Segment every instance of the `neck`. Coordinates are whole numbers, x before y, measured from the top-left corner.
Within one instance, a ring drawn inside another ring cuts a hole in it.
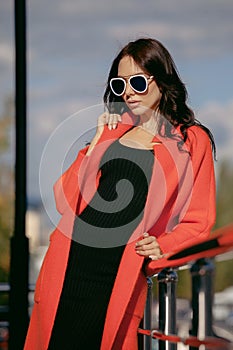
[[[155,135],[158,133],[158,129],[159,115],[156,111],[149,116],[145,115],[141,115],[140,117],[140,121],[138,125],[138,126],[151,133],[154,135]]]

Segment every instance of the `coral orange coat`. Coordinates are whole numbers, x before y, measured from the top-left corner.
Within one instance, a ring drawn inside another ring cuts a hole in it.
[[[101,347],[101,350],[133,350],[137,349],[137,329],[144,310],[147,290],[146,279],[142,271],[143,258],[135,253],[135,243],[145,231],[156,237],[164,254],[179,249],[200,239],[208,237],[215,218],[215,184],[213,162],[211,148],[208,136],[200,127],[194,126],[188,129],[188,139],[181,152],[177,146],[177,141],[180,137],[178,129],[174,131],[174,138],[165,138],[157,135],[154,139],[154,165],[142,221],[133,233],[125,249],[114,284],[107,312]],[[36,285],[34,304],[24,350],[47,350],[63,285],[68,259],[77,202],[80,213],[94,193],[98,184],[99,173],[98,168],[101,157],[109,145],[131,128],[133,122],[131,116],[126,113],[122,116],[122,121],[115,130],[110,130],[106,127],[90,156],[85,156],[88,146],[80,151],[75,161],[56,183],[54,187],[54,191],[57,209],[62,215],[59,224],[50,237],[50,245],[46,254]]]

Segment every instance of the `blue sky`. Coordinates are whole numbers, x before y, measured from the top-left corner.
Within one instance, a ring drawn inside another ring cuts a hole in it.
[[[216,139],[219,160],[226,158],[232,161],[233,137],[233,91],[232,87],[233,77],[232,65],[233,61],[233,0],[118,0],[100,0],[96,1],[86,0],[28,0],[27,4],[28,54],[28,194],[33,197],[40,195],[39,176],[41,159],[44,148],[52,133],[59,125],[71,115],[81,110],[101,103],[106,79],[111,62],[120,48],[130,40],[143,36],[158,38],[170,51],[175,61],[181,76],[187,87],[190,97],[189,101],[199,119],[213,131]],[[0,2],[0,111],[2,111],[4,98],[14,93],[13,26],[13,0]],[[78,131],[82,121],[82,131],[95,124],[95,116],[91,113],[91,124],[86,123],[88,117],[85,113],[77,121],[76,126]],[[51,184],[58,177],[55,156],[50,163]],[[59,149],[65,148],[67,135],[63,134],[60,140]],[[48,189],[48,198],[53,197]]]

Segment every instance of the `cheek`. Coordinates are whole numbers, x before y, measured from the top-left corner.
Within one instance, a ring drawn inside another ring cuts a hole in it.
[[[162,94],[158,86],[156,85],[152,87],[151,92],[154,96],[156,100],[157,99],[161,99]]]
[[[161,99],[162,94],[161,93],[159,90],[160,89],[154,89],[148,94],[146,99],[148,103],[152,106],[152,105],[156,105],[159,104],[159,103]]]

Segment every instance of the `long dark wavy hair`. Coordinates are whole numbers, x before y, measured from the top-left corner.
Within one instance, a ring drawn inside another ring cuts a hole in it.
[[[187,130],[190,126],[197,125],[203,129],[209,136],[215,159],[216,157],[216,148],[213,136],[209,129],[202,124],[196,119],[192,110],[187,104],[187,100],[188,96],[186,88],[179,75],[175,64],[168,50],[157,40],[149,38],[141,38],[129,43],[118,53],[111,66],[103,99],[110,113],[117,113],[121,114],[129,110],[121,97],[114,95],[110,88],[110,79],[118,76],[118,66],[121,59],[126,56],[132,57],[136,64],[146,73],[150,76],[153,76],[162,94],[159,106],[159,113],[166,119],[165,128],[166,135],[171,135],[172,126],[176,127],[179,126],[183,137],[182,144],[187,140]],[[160,125],[160,130],[161,132],[162,125]]]

